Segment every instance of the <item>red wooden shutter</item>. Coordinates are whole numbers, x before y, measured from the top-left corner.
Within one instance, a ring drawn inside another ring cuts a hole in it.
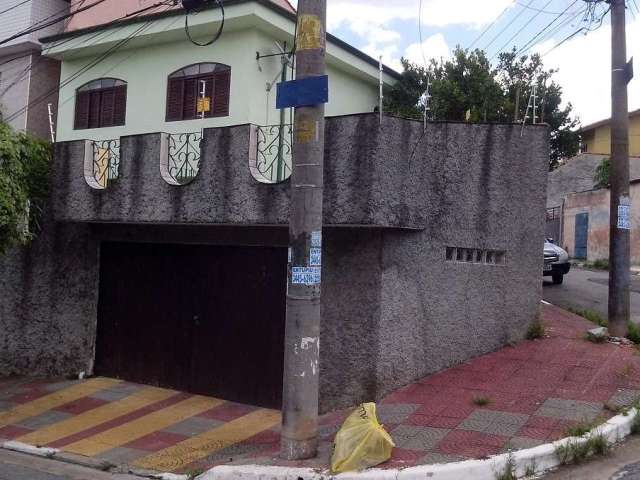
[[[91,128],[96,128],[100,126],[101,93],[99,90],[90,92],[89,104],[88,127]]]
[[[168,85],[166,115],[166,121],[182,120],[184,90],[184,80],[179,78],[174,79],[169,79]]]
[[[78,92],[76,95],[75,114],[74,129],[84,129],[88,128],[89,106],[89,92]]]
[[[103,127],[110,126],[114,125],[114,109],[115,93],[113,89],[107,89],[102,92],[102,104],[100,112],[100,126]]]
[[[113,125],[124,125],[126,117],[127,93],[127,85],[121,85],[113,88],[114,96],[113,119]]]
[[[198,84],[197,79],[193,78],[184,80],[183,110],[182,115],[182,120],[195,119],[196,117],[196,112],[197,92]]]
[[[231,73],[229,69],[215,74],[213,108],[213,112],[212,116],[229,116],[230,79]]]

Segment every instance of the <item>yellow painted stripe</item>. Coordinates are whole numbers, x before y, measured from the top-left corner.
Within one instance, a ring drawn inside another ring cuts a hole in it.
[[[106,404],[45,428],[27,434],[17,439],[22,442],[35,445],[44,445],[94,427],[139,409],[168,398],[177,393],[173,391],[154,387],[147,387],[120,400]]]
[[[47,411],[110,387],[112,387],[121,382],[119,380],[104,378],[94,378],[39,398],[30,402],[20,405],[6,412],[0,414],[0,427],[19,422],[27,418],[38,415]]]
[[[214,452],[245,440],[279,423],[280,419],[280,412],[262,409],[251,413],[225,424],[150,455],[134,462],[136,467],[162,471],[174,471],[191,463],[202,459]]]
[[[193,396],[183,401],[152,413],[133,421],[105,431],[83,440],[62,447],[63,450],[87,456],[94,456],[143,437],[147,435],[163,429],[222,404],[224,400],[200,396]]]

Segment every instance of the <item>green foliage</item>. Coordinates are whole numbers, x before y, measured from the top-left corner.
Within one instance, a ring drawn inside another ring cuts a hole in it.
[[[525,337],[529,340],[539,339],[544,337],[545,333],[545,327],[542,321],[538,320],[532,322],[529,326]]]
[[[601,162],[596,169],[593,180],[594,180],[594,188],[606,188],[610,186],[610,181],[611,163],[609,158],[604,158]]]
[[[609,260],[607,259],[599,259],[592,262],[588,262],[584,264],[585,268],[589,268],[599,270],[609,270]]]
[[[608,327],[608,321],[601,317],[599,313],[588,309],[577,309],[569,307],[567,310],[588,320],[602,327]]]
[[[579,463],[591,456],[606,456],[610,451],[610,446],[606,438],[601,434],[592,434],[587,440],[569,440],[566,444],[556,447],[555,452],[561,464],[565,465],[573,463]]]
[[[472,402],[474,405],[481,406],[486,406],[492,403],[492,402],[491,398],[482,396],[477,396],[473,397]]]
[[[496,476],[496,480],[517,480],[516,467],[515,460],[512,453],[510,451],[503,471],[499,472]]]
[[[450,60],[432,61],[426,68],[402,59],[404,70],[398,83],[385,93],[385,111],[408,118],[422,118],[424,108],[419,100],[426,90],[428,78],[432,84],[431,114],[437,120],[480,122],[505,122],[522,121],[526,112],[531,85],[536,83],[540,100],[538,113],[540,122],[548,123],[550,127],[550,168],[557,166],[559,160],[576,154],[579,146],[578,121],[572,117],[572,106],[560,107],[562,100],[562,88],[551,79],[556,70],[545,70],[539,55],[517,56],[515,51],[500,53],[498,65],[494,68],[488,60],[484,51],[478,49],[471,51],[457,47]]]
[[[630,431],[632,435],[639,435],[640,433],[640,411],[637,406],[636,409],[636,413],[634,418],[633,418],[631,426]]]
[[[628,327],[627,339],[636,344],[640,344],[640,327],[637,323],[629,322]]]
[[[0,254],[5,253],[9,247],[27,244],[40,229],[40,218],[47,195],[48,189],[49,167],[51,155],[51,146],[46,142],[21,133],[14,133],[8,125],[0,122]]]

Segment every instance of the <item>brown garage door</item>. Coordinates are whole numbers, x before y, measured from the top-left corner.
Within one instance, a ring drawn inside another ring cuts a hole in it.
[[[105,243],[101,247],[101,263],[96,361],[95,373],[137,382],[168,387],[262,406],[279,408],[281,404],[282,384],[287,253],[285,248],[119,243]]]

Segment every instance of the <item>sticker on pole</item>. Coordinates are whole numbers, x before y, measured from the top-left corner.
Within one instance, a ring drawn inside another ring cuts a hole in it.
[[[623,230],[630,230],[630,205],[618,205],[618,217],[617,228]]]
[[[311,234],[311,246],[315,248],[320,248],[322,245],[322,232],[320,231],[313,231]]]
[[[317,285],[321,283],[321,267],[292,267],[292,284],[311,285]]]
[[[310,266],[321,266],[322,262],[322,259],[321,248],[312,248],[314,247],[310,248],[310,263],[309,261]]]

